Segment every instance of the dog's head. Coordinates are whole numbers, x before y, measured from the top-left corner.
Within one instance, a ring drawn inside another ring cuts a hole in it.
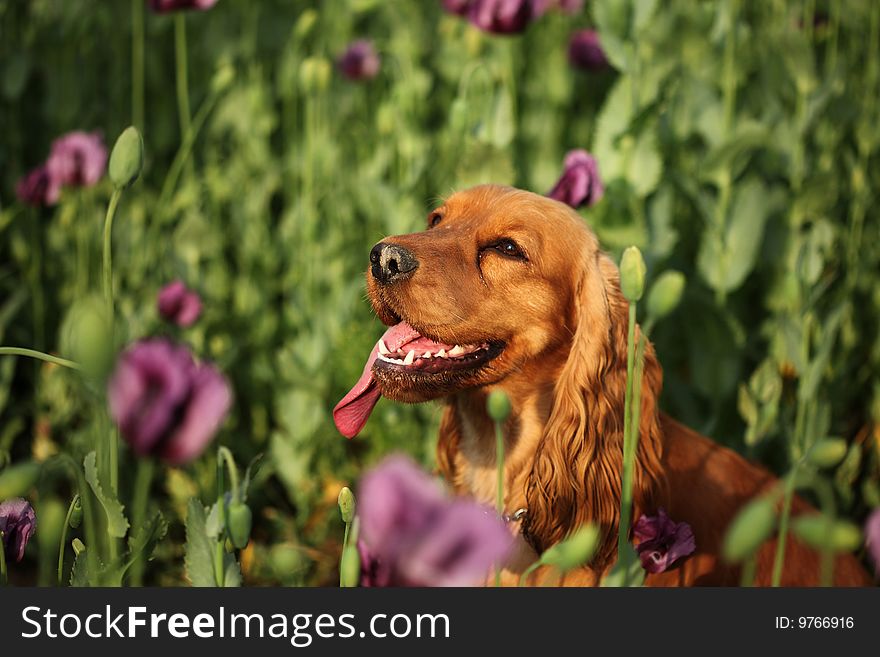
[[[389,327],[370,354],[361,379],[333,411],[340,432],[351,437],[361,429],[380,394],[402,402],[419,402],[506,381],[513,377],[529,380],[552,374],[555,390],[551,413],[529,480],[529,524],[539,549],[558,540],[585,519],[612,525],[616,520],[620,494],[619,474],[626,367],[627,304],[621,295],[616,265],[600,250],[595,236],[573,209],[552,199],[512,188],[485,185],[454,194],[428,216],[426,231],[386,238],[373,247],[366,279],[370,301],[379,318]],[[643,424],[656,421],[655,399],[660,387],[660,371],[649,345],[646,355],[643,394]],[[580,517],[574,497],[591,499],[591,517]],[[649,425],[643,438],[653,450],[654,433]],[[637,487],[641,476],[650,476],[642,469],[636,472]]]

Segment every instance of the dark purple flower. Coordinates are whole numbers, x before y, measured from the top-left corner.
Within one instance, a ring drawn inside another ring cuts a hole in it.
[[[0,531],[7,561],[22,561],[26,546],[36,528],[36,518],[34,510],[28,502],[21,498],[13,498],[0,503]]]
[[[189,349],[165,339],[148,339],[135,343],[122,354],[108,386],[108,395],[111,415],[131,448],[140,456],[155,455],[173,465],[184,464],[198,457],[211,441],[231,406],[231,391],[225,378],[211,364],[195,364]]]
[[[199,295],[186,287],[182,281],[176,279],[161,289],[157,298],[158,313],[167,321],[174,323],[181,327],[189,327],[197,320],[201,313],[202,305]]]
[[[607,68],[608,62],[600,43],[598,33],[594,30],[587,29],[578,31],[573,34],[569,42],[568,55],[570,63],[577,68],[595,72]]]
[[[869,515],[865,525],[866,548],[873,562],[875,568],[875,572],[880,576],[880,506]]]
[[[379,73],[381,61],[372,44],[366,40],[357,40],[351,44],[339,58],[338,65],[343,74],[350,80],[359,80],[372,79]]]
[[[16,186],[16,195],[21,202],[31,206],[38,207],[48,205],[57,201],[57,191],[52,188],[52,181],[47,168],[43,165],[34,169],[19,180]],[[50,203],[50,197],[53,193],[55,197]]]
[[[527,27],[529,23],[542,13],[542,3],[531,0],[472,0],[468,7],[467,17],[472,24],[484,31],[499,34],[511,34],[521,32]]]
[[[547,194],[549,197],[567,204],[575,208],[585,205],[591,206],[597,203],[602,197],[604,193],[604,188],[595,158],[583,149],[571,150],[565,157],[563,173],[551,191]]]
[[[639,541],[635,548],[640,558],[643,568],[650,573],[659,573],[668,570],[679,560],[695,552],[695,539],[690,525],[685,522],[677,523],[670,519],[663,508],[659,508],[657,515],[650,517],[642,515],[633,527],[633,537]]]
[[[46,165],[51,181],[48,199],[51,204],[56,201],[61,186],[91,186],[98,182],[105,173],[108,154],[100,134],[75,131],[54,140]]]
[[[359,491],[360,540],[358,547],[361,557],[363,586],[456,586],[473,585],[485,577],[493,565],[502,562],[512,545],[512,537],[501,520],[490,510],[471,501],[449,499],[436,482],[406,457],[392,455],[365,476]]]
[[[204,11],[210,9],[216,4],[217,0],[148,0],[148,4],[151,10],[156,13],[167,13],[180,10],[195,10]]]

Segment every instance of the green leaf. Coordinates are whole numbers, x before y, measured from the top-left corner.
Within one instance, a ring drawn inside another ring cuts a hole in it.
[[[99,581],[93,581],[92,575],[89,571],[87,552],[88,548],[83,548],[76,556],[72,568],[70,576],[70,585],[73,587],[85,587],[98,585]],[[99,566],[103,569],[103,564],[99,562]]]
[[[744,561],[757,551],[763,542],[769,538],[775,526],[776,520],[776,513],[773,500],[767,497],[762,497],[754,500],[744,507],[733,520],[729,526],[722,547],[722,554],[725,560],[732,563],[738,563]]]
[[[226,553],[224,556],[224,587],[229,588],[242,586],[242,578],[239,564],[231,554]]]
[[[726,227],[721,232],[716,228],[710,227],[704,232],[698,256],[697,264],[701,275],[715,291],[731,292],[739,287],[754,267],[764,232],[764,228],[770,205],[769,194],[764,185],[757,180],[753,179],[742,184],[733,194],[732,205]]]
[[[124,506],[113,496],[106,493],[99,479],[96,464],[96,454],[93,450],[84,458],[84,471],[86,480],[97,498],[104,509],[107,518],[109,535],[116,538],[124,537],[129,527],[129,523],[124,514]]]
[[[206,510],[197,499],[191,498],[188,504],[188,510],[186,522],[186,543],[185,566],[187,576],[194,587],[212,587],[216,586],[214,570],[214,558],[215,542],[210,539],[206,532]]]

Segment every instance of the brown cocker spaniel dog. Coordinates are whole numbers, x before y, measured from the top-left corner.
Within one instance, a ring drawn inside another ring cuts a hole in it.
[[[438,445],[439,468],[456,490],[491,505],[495,498],[496,472],[493,426],[485,411],[487,394],[498,387],[509,395],[513,411],[505,426],[505,507],[508,514],[526,509],[510,526],[518,534],[517,547],[504,572],[504,583],[513,585],[538,554],[587,521],[599,524],[603,531],[600,549],[590,565],[564,577],[564,585],[595,585],[614,562],[619,517],[626,361],[627,302],[621,294],[617,268],[579,215],[562,203],[521,190],[486,185],[455,194],[429,215],[425,232],[387,238],[372,248],[367,279],[370,300],[379,318],[390,327],[372,351],[360,380],[333,411],[336,425],[349,438],[359,432],[380,395],[411,404],[439,398],[445,405]],[[744,503],[777,482],[768,472],[662,414],[657,407],[663,373],[650,344],[645,355],[639,446],[635,473],[634,518],[665,508],[672,520],[691,524],[697,551],[667,572],[647,575],[647,586],[737,585],[740,572],[722,561],[719,550],[727,526]],[[816,585],[820,568],[818,554],[789,537],[782,585]],[[836,585],[870,584],[868,575],[852,555],[835,560]],[[756,584],[769,584],[776,541],[767,541],[758,554]],[[536,584],[556,576],[538,569],[530,582]],[[793,513],[810,512],[808,505],[796,499]]]

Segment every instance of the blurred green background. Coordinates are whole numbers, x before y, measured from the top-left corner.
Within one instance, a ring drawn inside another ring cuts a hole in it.
[[[576,16],[549,12],[516,37],[485,34],[431,0],[221,0],[210,11],[186,13],[189,91],[196,134],[189,157],[171,178],[182,147],[175,91],[174,17],[144,10],[144,118],[132,86],[139,73],[131,29],[141,1],[8,0],[0,4],[0,343],[66,353],[70,314],[100,288],[100,228],[112,186],[107,179],[91,189],[67,189],[56,207],[37,211],[15,202],[15,182],[45,158],[53,139],[71,130],[101,131],[109,148],[124,126],[139,122],[148,153],[144,175],[124,196],[113,228],[117,305],[128,340],[161,331],[154,300],[159,287],[176,277],[201,292],[206,312],[183,337],[228,374],[236,394],[235,410],[219,437],[243,464],[259,452],[267,455],[250,500],[255,512],[254,540],[241,557],[245,584],[326,584],[334,581],[341,538],[336,492],[383,454],[402,449],[431,467],[439,406],[408,407],[382,400],[361,436],[348,442],[334,428],[329,411],[355,381],[381,329],[365,301],[363,276],[370,246],[385,235],[419,230],[439,197],[475,183],[497,182],[545,193],[556,182],[566,151],[584,147],[596,156],[607,189],[603,201],[582,214],[614,256],[631,243],[643,249],[651,278],[669,267],[685,272],[688,282],[683,303],[653,334],[665,373],[664,410],[780,473],[798,453],[790,447],[798,422],[816,436],[843,436],[851,447],[832,474],[840,511],[857,522],[878,503],[880,392],[880,225],[876,210],[880,132],[880,3],[865,0],[741,2],[588,0]],[[0,358],[0,463],[87,451],[94,422],[84,410],[97,394],[60,368]],[[155,478],[152,500],[172,521],[145,581],[163,586],[183,583],[182,520],[189,495],[210,499],[214,460],[205,458],[186,469],[162,469]],[[67,503],[63,482],[44,476],[35,494],[42,524],[37,555],[18,576],[22,581],[50,583],[54,569],[51,516]],[[339,74],[335,59],[358,37],[372,40],[383,61],[376,79],[354,82]],[[611,65],[603,72],[578,71],[567,60],[568,41],[575,29],[596,27]],[[123,481],[134,476],[133,460],[123,458]]]

